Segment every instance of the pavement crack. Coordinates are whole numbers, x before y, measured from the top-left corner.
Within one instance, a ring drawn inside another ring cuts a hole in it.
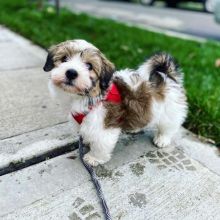
[[[9,165],[9,166],[1,168],[0,171],[0,176],[1,176],[17,171],[28,167],[39,163],[56,157],[70,152],[78,148],[78,142],[74,142],[64,146],[60,146],[60,147],[47,152],[40,155],[38,155],[29,159],[18,161],[14,162],[16,163],[11,162]]]

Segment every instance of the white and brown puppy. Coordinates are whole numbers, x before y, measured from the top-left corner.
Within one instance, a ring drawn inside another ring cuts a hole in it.
[[[106,162],[110,160],[112,152],[122,131],[135,132],[144,128],[158,128],[154,138],[154,143],[159,147],[164,147],[169,146],[173,137],[183,123],[187,113],[187,104],[184,90],[182,84],[182,75],[170,56],[163,53],[154,55],[136,70],[127,69],[115,72],[114,65],[93,45],[83,40],[73,40],[64,42],[50,48],[44,70],[50,72],[51,76],[49,87],[52,93],[56,92],[60,100],[70,105],[70,110],[73,122],[77,131],[83,138],[84,142],[90,146],[90,151],[83,157],[88,163],[95,166]]]

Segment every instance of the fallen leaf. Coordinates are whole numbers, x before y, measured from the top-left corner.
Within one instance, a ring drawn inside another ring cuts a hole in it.
[[[215,63],[215,67],[220,67],[220,58],[216,59]]]
[[[77,158],[77,156],[70,156],[66,158],[68,159],[72,159],[73,160]]]

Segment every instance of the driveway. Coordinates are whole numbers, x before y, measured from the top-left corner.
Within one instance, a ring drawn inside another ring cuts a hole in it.
[[[220,40],[220,26],[216,23],[215,23],[213,14],[204,13],[204,12],[182,10],[180,9],[175,9],[156,7],[144,6],[137,4],[123,2],[111,1],[85,0],[63,0],[61,5],[65,6],[74,11],[81,12],[85,12],[95,16],[105,17],[131,23],[137,25],[147,27],[151,27],[183,33],[188,34],[199,37]]]

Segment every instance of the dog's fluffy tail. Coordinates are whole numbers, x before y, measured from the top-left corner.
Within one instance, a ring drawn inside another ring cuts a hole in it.
[[[178,66],[174,60],[169,54],[162,52],[154,55],[149,58],[140,68],[141,73],[143,77],[147,80],[148,80],[156,87],[162,85],[168,81],[176,83],[182,83],[182,75],[180,70]]]
[[[157,84],[159,83],[159,84],[166,81],[167,78],[177,83],[181,83],[182,75],[180,70],[178,66],[174,60],[169,54],[165,53],[158,53],[150,57],[150,58],[147,62],[149,66],[150,70],[149,80]]]

